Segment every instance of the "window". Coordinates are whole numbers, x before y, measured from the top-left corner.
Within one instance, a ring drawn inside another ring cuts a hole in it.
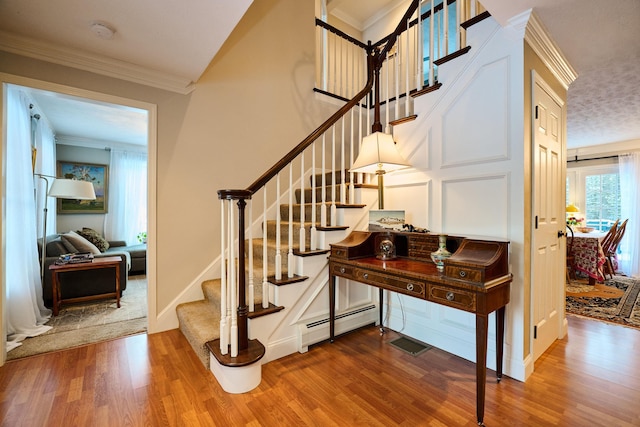
[[[607,231],[615,221],[620,218],[621,213],[620,202],[620,186],[618,169],[617,165],[605,165],[576,167],[568,169],[566,186],[567,192],[567,204],[574,203],[580,210],[579,216],[586,219],[586,225],[600,231]]]

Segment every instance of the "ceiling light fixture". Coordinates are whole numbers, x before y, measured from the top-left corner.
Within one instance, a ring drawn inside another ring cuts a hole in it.
[[[94,34],[100,38],[105,39],[112,39],[116,31],[107,24],[99,21],[95,21],[90,24],[90,29]]]

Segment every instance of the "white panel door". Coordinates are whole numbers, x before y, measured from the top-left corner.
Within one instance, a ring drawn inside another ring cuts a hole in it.
[[[562,179],[564,157],[563,128],[563,103],[538,76],[534,74],[533,101],[534,124],[533,129],[533,213],[532,280],[533,352],[535,360],[557,339],[562,337],[562,325],[564,317],[564,280],[565,258],[563,241],[558,234],[565,231],[564,202],[565,185]]]

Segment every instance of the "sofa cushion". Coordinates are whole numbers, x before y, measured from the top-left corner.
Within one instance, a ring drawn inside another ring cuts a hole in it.
[[[69,252],[88,252],[92,253],[96,255],[101,253],[99,249],[93,244],[83,237],[72,231],[71,231],[60,236],[63,243]]]
[[[83,237],[94,245],[98,248],[100,252],[105,252],[109,247],[109,242],[105,239],[96,231],[90,228],[84,227],[83,226],[82,230],[77,230],[76,233]]]

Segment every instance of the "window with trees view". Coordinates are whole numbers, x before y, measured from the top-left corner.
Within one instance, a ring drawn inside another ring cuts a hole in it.
[[[587,167],[568,169],[567,174],[567,204],[574,203],[580,208],[580,216],[585,219],[585,225],[601,231],[607,231],[615,221],[620,218],[621,213],[620,202],[620,186],[618,169],[617,165],[605,166]]]

